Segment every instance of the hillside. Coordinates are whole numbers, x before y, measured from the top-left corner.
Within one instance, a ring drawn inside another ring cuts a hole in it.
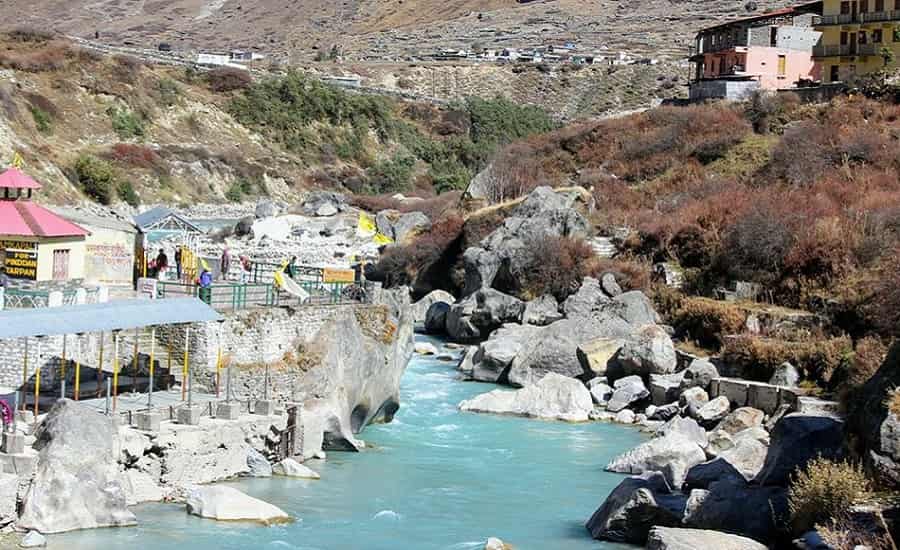
[[[29,31],[0,35],[0,154],[10,160],[19,151],[28,170],[47,184],[43,200],[66,202],[88,196],[101,202],[165,202],[171,204],[202,202],[238,201],[264,195],[289,199],[298,192],[313,188],[348,190],[359,193],[434,192],[463,188],[499,145],[555,126],[544,111],[503,100],[466,100],[446,108],[342,91],[298,72],[252,79],[245,71],[226,69],[204,73],[189,68],[149,65],[129,56],[101,56],[50,34]]]

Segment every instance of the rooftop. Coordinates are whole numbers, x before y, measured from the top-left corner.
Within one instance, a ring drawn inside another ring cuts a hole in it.
[[[0,188],[25,189],[40,189],[42,186],[29,176],[25,174],[15,167],[11,167],[1,174],[0,175]]]
[[[736,19],[701,29],[697,32],[702,33],[720,29],[739,24],[751,23],[777,17],[788,15],[797,15],[805,13],[817,13],[821,14],[823,4],[823,0],[816,0],[766,12],[752,15]]]
[[[83,228],[28,200],[0,200],[0,235],[11,236],[38,237],[59,237],[86,236],[90,233]]]

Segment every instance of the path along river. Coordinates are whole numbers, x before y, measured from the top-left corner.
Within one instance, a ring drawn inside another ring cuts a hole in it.
[[[301,521],[272,527],[209,521],[186,515],[183,505],[152,504],[135,507],[139,527],[86,531],[51,537],[49,549],[89,550],[131,548],[143,550],[208,550],[417,549],[480,550],[488,536],[500,537],[520,550],[614,549],[620,547],[592,540],[583,525],[622,477],[602,471],[605,464],[616,455],[638,444],[643,438],[636,430],[606,423],[572,424],[458,412],[458,402],[495,388],[490,384],[459,381],[454,363],[415,356],[402,381],[401,408],[392,424],[369,426],[361,435],[371,447],[362,453],[329,452],[327,461],[307,462],[323,478],[317,482],[274,477],[233,482],[233,486],[284,509]]]

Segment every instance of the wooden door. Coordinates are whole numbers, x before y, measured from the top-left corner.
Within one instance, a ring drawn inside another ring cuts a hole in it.
[[[70,252],[67,248],[62,250],[54,250],[53,255],[53,280],[67,280],[69,277],[69,264]]]

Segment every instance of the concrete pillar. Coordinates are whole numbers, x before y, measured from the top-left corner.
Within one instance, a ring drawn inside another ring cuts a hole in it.
[[[109,301],[109,291],[108,287],[104,286],[99,286],[97,294],[97,303],[105,303]]]
[[[25,435],[17,432],[4,432],[2,436],[2,451],[7,454],[20,454],[24,453],[25,445]]]
[[[62,292],[58,290],[54,290],[49,293],[48,298],[48,307],[59,307],[63,305],[63,301],[64,297]]]
[[[152,411],[140,411],[142,412],[137,412],[133,415],[135,427],[139,430],[151,432],[159,432],[162,418],[160,413]]]
[[[270,400],[257,400],[254,405],[254,414],[259,415],[270,416],[274,416],[276,407],[274,401]]]
[[[226,420],[235,420],[239,418],[240,414],[240,403],[236,402],[219,402],[216,411],[216,418]]]
[[[82,288],[78,288],[75,292],[75,304],[85,304],[87,301],[87,293],[86,289]]]
[[[199,406],[183,406],[178,409],[177,414],[177,421],[179,424],[190,425],[198,425],[200,422],[202,408]]]

